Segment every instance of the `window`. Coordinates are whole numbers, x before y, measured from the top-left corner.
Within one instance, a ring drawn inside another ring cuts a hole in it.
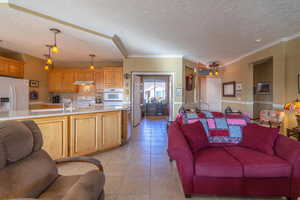
[[[145,80],[144,85],[144,97],[145,103],[165,103],[166,99],[166,82],[164,82],[160,80],[153,80],[149,81]]]

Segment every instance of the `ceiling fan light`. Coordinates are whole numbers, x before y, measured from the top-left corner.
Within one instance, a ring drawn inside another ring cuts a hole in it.
[[[213,76],[213,72],[211,70],[209,73],[209,76]]]
[[[215,75],[218,76],[219,74],[218,70],[217,72],[216,70]]]

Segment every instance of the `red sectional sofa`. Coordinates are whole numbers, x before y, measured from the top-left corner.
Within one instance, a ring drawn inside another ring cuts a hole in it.
[[[300,143],[293,140],[285,136],[277,135],[273,147],[274,155],[270,155],[254,149],[239,145],[226,145],[208,146],[197,151],[193,151],[189,142],[183,132],[181,123],[173,122],[168,129],[168,153],[171,160],[175,160],[185,195],[188,199],[194,194],[215,195],[264,196],[284,196],[293,199],[300,196]]]

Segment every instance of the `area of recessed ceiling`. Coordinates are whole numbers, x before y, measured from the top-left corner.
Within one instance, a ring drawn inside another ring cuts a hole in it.
[[[122,40],[128,52],[129,56],[140,56],[182,55],[196,61],[201,61],[205,63],[211,60],[218,60],[222,63],[230,62],[236,58],[253,51],[280,39],[294,34],[300,32],[300,0],[253,0],[249,1],[231,0],[211,0],[207,1],[191,0],[146,0],[142,1],[138,0],[92,0],[88,1],[82,0],[78,0],[75,2],[71,0],[53,0],[49,1],[29,0],[24,1],[10,0],[11,3],[78,25],[110,36],[117,34]],[[256,43],[257,38],[262,40]]]
[[[57,41],[60,48],[60,53],[53,55],[55,61],[60,63],[73,62],[85,62],[90,60],[89,54],[96,54],[95,62],[122,61],[123,57],[121,53],[112,40],[112,38],[103,37],[80,30],[54,21],[49,19],[38,17],[34,15],[14,9],[8,7],[0,6],[0,18],[5,20],[0,20],[0,26],[5,28],[0,28],[0,39],[2,40],[0,47],[22,53],[26,53],[43,59],[43,55],[49,53],[45,45],[48,44],[53,44],[54,38],[54,34],[48,30],[54,27],[59,29],[63,32],[57,35]]]

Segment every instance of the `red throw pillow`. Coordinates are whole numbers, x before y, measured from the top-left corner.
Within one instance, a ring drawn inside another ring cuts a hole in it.
[[[193,123],[187,124],[182,124],[182,127],[183,133],[188,141],[189,144],[193,152],[195,152],[201,149],[208,147],[209,145],[208,139],[205,133],[205,131],[200,121],[198,121]]]
[[[242,142],[239,144],[242,146],[257,150],[270,155],[274,155],[274,151],[273,149],[275,141],[279,134],[279,129],[275,128],[269,128],[257,125],[258,124],[249,124],[243,128],[243,135]]]

